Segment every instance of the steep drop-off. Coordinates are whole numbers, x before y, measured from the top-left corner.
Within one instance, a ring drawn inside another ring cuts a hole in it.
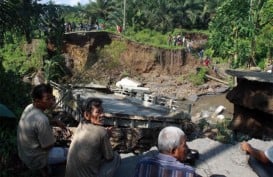
[[[193,57],[192,53],[188,53],[182,46],[181,49],[164,49],[142,44],[132,41],[126,39],[121,36],[105,32],[88,32],[86,33],[71,33],[65,35],[65,39],[64,52],[73,60],[75,73],[89,73],[93,79],[100,80],[103,78],[110,78],[116,80],[125,75],[128,75],[132,77],[143,75],[144,78],[147,74],[151,77],[158,77],[166,74],[174,76],[185,75],[195,71],[195,67],[199,64],[198,60]],[[193,38],[197,41],[206,40],[204,36],[201,36]],[[201,45],[195,45],[193,49],[199,49]],[[114,55],[117,50],[119,53]],[[200,42],[196,42],[196,44],[200,44]],[[124,46],[126,47],[119,47]]]

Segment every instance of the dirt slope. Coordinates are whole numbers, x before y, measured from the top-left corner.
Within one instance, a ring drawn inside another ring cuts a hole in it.
[[[128,76],[143,83],[145,87],[148,87],[157,94],[179,98],[182,98],[194,94],[200,94],[212,91],[221,84],[209,81],[206,86],[200,87],[193,86],[187,79],[190,74],[196,74],[196,68],[202,66],[196,53],[205,45],[206,37],[199,35],[191,35],[192,45],[192,53],[187,52],[185,48],[181,47],[181,49],[163,49],[141,44],[136,42],[127,40],[119,36],[104,32],[91,32],[93,33],[78,34],[76,33],[65,36],[66,41],[64,51],[74,62],[74,76],[71,82],[97,82],[101,84],[106,84],[114,86],[116,82],[123,77]],[[114,42],[115,45],[125,45],[125,49],[120,53],[118,57],[113,57],[115,51],[119,49],[118,46],[111,46]],[[116,59],[117,58],[118,62],[113,63]],[[109,48],[114,49],[109,52]]]

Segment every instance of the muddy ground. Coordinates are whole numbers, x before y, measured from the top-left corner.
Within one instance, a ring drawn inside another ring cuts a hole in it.
[[[218,77],[212,68],[216,66],[218,72],[223,78],[220,79],[226,80],[227,76],[224,71],[228,66],[228,64],[216,64],[216,62],[211,60],[209,66],[204,66],[204,62],[199,58],[198,53],[201,49],[206,47],[207,37],[198,33],[189,35],[189,40],[191,40],[191,51],[184,47],[166,49],[155,47],[129,40],[120,36],[109,33],[99,33],[94,32],[81,35],[77,33],[66,35],[64,49],[66,61],[73,61],[73,67],[72,69],[73,77],[67,80],[71,83],[88,83],[93,82],[107,85],[114,87],[116,82],[127,76],[141,82],[144,86],[149,88],[156,94],[170,97],[181,98],[196,94],[197,95],[204,94],[207,92],[212,92],[214,88],[219,86],[220,84],[216,82],[208,80],[205,85],[194,86],[189,80],[189,76],[197,74],[197,69],[201,67],[208,67],[208,74]],[[203,55],[203,61],[207,56]]]

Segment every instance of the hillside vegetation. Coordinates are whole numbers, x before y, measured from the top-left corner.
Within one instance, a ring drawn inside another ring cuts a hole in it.
[[[193,0],[181,0],[177,1],[165,0],[152,0],[148,1],[138,0],[127,1],[126,7],[123,0],[101,0],[91,1],[86,5],[79,4],[74,7],[56,5],[51,2],[47,4],[40,4],[35,0],[5,0],[0,2],[0,92],[0,102],[10,108],[19,117],[23,109],[30,100],[29,94],[31,86],[23,81],[42,68],[46,74],[46,80],[65,81],[70,72],[65,66],[65,58],[63,54],[64,44],[64,33],[73,30],[65,27],[69,24],[75,24],[74,30],[98,29],[118,33],[116,27],[121,26],[123,30],[118,34],[124,38],[138,42],[140,49],[143,43],[151,48],[179,51],[186,49],[167,44],[168,35],[177,35],[186,36],[189,41],[195,34],[207,36],[208,43],[204,47],[204,55],[210,57],[212,62],[234,68],[246,68],[252,66],[258,66],[263,69],[272,63],[273,49],[273,0],[253,0],[249,1],[241,0],[217,0],[213,1]],[[125,60],[118,60],[122,58],[128,58],[130,54],[127,50],[129,45],[116,41],[103,48],[96,48],[96,56],[89,56],[100,60],[93,60],[92,67],[97,67],[95,71],[101,71],[101,76],[105,76],[103,68],[107,68],[114,74],[120,77],[133,74],[137,77],[140,72],[146,78],[150,78],[154,80],[142,80],[151,83],[156,80],[164,89],[173,78],[174,87],[185,86],[190,82],[182,73],[174,76],[169,68],[161,72],[153,64],[138,68],[136,66],[144,66],[135,64],[125,68],[124,64]],[[9,128],[1,123],[0,140],[1,144],[0,151],[0,176],[19,176],[11,172],[14,165],[10,160],[16,158],[16,127]],[[197,52],[202,48],[197,48],[188,58],[194,63],[198,57]],[[154,50],[150,55],[160,60],[160,50]],[[186,70],[182,72],[201,77],[201,85],[204,81],[202,77]],[[152,78],[149,71],[154,71]],[[161,89],[162,93],[170,91]],[[191,90],[191,87],[186,87],[186,90]],[[196,68],[191,67],[191,72]],[[13,125],[17,123],[18,118]]]

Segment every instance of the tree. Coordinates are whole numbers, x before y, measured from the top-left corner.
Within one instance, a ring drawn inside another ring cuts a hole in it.
[[[108,20],[108,17],[111,12],[112,14],[113,8],[113,1],[111,0],[95,0],[97,1],[93,1],[86,6],[86,11],[87,11],[96,16],[98,18],[96,19],[102,18],[104,20]]]
[[[173,22],[175,27],[191,28],[195,25],[198,18],[201,15],[203,6],[202,6],[203,4],[198,0],[177,0],[172,3],[172,12],[174,15]]]
[[[256,56],[257,52],[256,47],[257,37],[261,32],[261,30],[265,24],[261,24],[261,14],[264,4],[268,1],[254,0],[247,1],[243,0],[227,0],[222,3],[215,16],[209,26],[210,32],[209,43],[210,47],[214,50],[214,55],[219,56],[223,58],[229,58],[233,57],[232,63],[233,67],[237,67],[241,66],[245,64],[252,65],[256,65]]]
[[[31,41],[33,31],[38,28],[38,22],[39,14],[41,9],[39,4],[37,4],[37,0],[31,1],[33,0],[3,0],[5,1],[0,1],[0,10],[1,8],[0,17],[1,28],[0,31],[0,35],[2,35],[1,39],[4,39],[4,33],[7,31],[12,31],[18,33],[24,34],[28,43],[32,42]],[[2,43],[3,45],[3,40]]]
[[[4,33],[8,30],[9,30],[18,25],[18,21],[14,19],[18,19],[18,17],[16,13],[16,8],[15,4],[10,1],[4,0],[2,1],[0,1],[0,45],[1,47],[4,43]]]
[[[223,2],[219,0],[212,1],[208,0],[202,0],[204,1],[199,2],[203,4],[203,8],[201,13],[197,20],[197,27],[203,28],[207,29],[208,27],[208,25],[212,18],[215,14],[216,13],[216,9],[220,6],[220,2]]]
[[[146,24],[148,28],[155,29],[155,30],[165,32],[172,29],[173,25],[172,20],[173,22],[173,15],[171,12],[171,5],[168,0],[158,0],[156,1],[150,1],[154,3],[152,3],[148,4],[150,5],[145,12],[145,15],[148,20],[147,19],[147,24]]]
[[[64,20],[62,17],[62,10],[59,5],[49,4],[49,5],[43,6],[42,11],[43,9],[43,13],[41,15],[41,22],[44,27],[44,29],[46,29],[45,33],[46,37],[46,42],[52,44],[53,44],[56,49],[56,52],[59,53],[61,52],[63,41],[63,35],[65,31],[64,26]]]
[[[265,3],[264,7],[261,12],[261,23],[263,27],[261,31],[262,31],[261,35],[259,36],[262,40],[264,44],[265,47],[266,45],[267,51],[267,55],[271,65],[272,63],[273,65],[273,40],[272,42],[273,36],[273,0],[270,0]]]

